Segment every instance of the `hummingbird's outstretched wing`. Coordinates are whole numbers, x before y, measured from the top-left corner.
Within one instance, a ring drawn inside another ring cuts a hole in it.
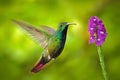
[[[47,30],[46,32],[36,28],[29,24],[25,23],[21,21],[15,20],[11,20],[27,31],[30,35],[31,36],[39,43],[40,43],[43,48],[45,48],[48,43],[48,41],[51,35],[50,32],[49,34]]]

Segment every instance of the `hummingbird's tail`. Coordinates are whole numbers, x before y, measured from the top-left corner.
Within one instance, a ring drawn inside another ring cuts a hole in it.
[[[37,73],[38,72],[45,66],[46,62],[43,56],[40,60],[39,59],[33,68],[32,68],[31,72]]]
[[[31,72],[37,73],[39,71],[43,68],[44,64],[41,63],[41,61],[39,62],[32,68]]]

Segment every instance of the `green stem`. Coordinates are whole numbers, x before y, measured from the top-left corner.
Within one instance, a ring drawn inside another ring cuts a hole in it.
[[[98,46],[97,49],[100,61],[101,69],[102,67],[103,75],[105,80],[109,80],[108,76],[105,65],[104,60],[104,55],[102,53],[101,46]]]

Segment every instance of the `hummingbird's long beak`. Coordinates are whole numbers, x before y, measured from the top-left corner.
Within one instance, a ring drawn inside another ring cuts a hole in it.
[[[67,23],[67,25],[77,25],[74,23]]]

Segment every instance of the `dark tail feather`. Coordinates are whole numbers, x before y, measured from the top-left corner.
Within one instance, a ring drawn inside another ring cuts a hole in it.
[[[41,60],[39,61],[38,61],[36,65],[32,68],[31,72],[37,73],[38,72],[42,69],[45,64],[42,62],[42,60]]]

